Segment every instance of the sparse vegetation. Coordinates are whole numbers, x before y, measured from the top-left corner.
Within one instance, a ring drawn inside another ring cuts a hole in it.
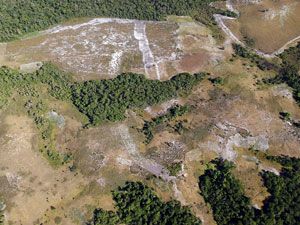
[[[184,131],[188,129],[186,127],[185,129],[184,122],[185,121],[181,121],[177,122],[172,128],[174,129],[174,131],[181,135],[181,133],[182,135]]]
[[[40,150],[43,154],[49,161],[51,165],[57,166],[66,163],[70,161],[70,156],[64,155],[56,151],[55,146],[54,125],[45,115],[49,110],[43,100],[41,100],[40,94],[35,87],[38,83],[42,83],[46,82],[49,86],[49,92],[54,96],[61,97],[61,92],[58,87],[58,85],[54,85],[54,83],[60,83],[59,77],[55,76],[55,74],[46,72],[44,71],[50,68],[54,68],[50,64],[46,64],[41,70],[36,73],[28,74],[23,74],[15,70],[10,69],[5,67],[0,68],[0,78],[2,82],[2,87],[0,91],[0,108],[4,107],[8,103],[9,97],[13,94],[19,94],[19,97],[23,97],[24,103],[24,107],[28,114],[33,120],[36,126],[39,131],[40,137],[40,142],[39,146]]]
[[[73,82],[71,76],[46,62],[43,67],[34,73],[28,74],[22,74],[17,71],[2,67],[0,70],[0,77],[3,87],[0,92],[0,100],[2,107],[7,103],[9,98],[13,93],[17,93],[24,98],[24,106],[28,114],[34,121],[40,133],[41,144],[40,145],[40,151],[44,154],[51,164],[56,166],[70,162],[72,157],[67,154],[63,154],[56,150],[55,138],[55,129],[54,122],[49,119],[46,115],[50,110],[42,99],[41,94],[36,87],[42,87],[46,86],[49,94],[53,97],[60,100],[72,102],[80,111],[88,117],[91,125],[96,125],[104,121],[119,121],[124,119],[126,109],[137,107],[144,107],[162,102],[178,96],[184,96],[188,94],[197,83],[201,81],[206,74],[202,73],[192,75],[185,73],[180,74],[167,81],[148,80],[142,75],[130,73],[121,75],[114,79],[108,80],[80,82]],[[170,109],[169,114],[164,117],[156,118],[152,123],[159,124],[166,120],[182,115],[188,108],[178,106]]]
[[[244,36],[244,38],[243,38],[246,45],[252,48],[255,46],[255,40],[254,39],[249,37],[250,36]]]
[[[268,79],[264,80],[263,79],[264,83],[274,84],[285,83],[293,89],[293,95],[295,100],[299,103],[300,103],[300,76],[299,72],[300,66],[300,42],[296,47],[292,47],[286,50],[281,54],[278,56],[282,59],[282,64],[278,67],[277,71],[278,75],[275,77]]]
[[[185,114],[186,113],[190,110],[190,107],[188,106],[183,106],[177,105],[175,106],[170,108],[166,114],[162,115],[152,119],[152,121],[145,121],[142,131],[144,134],[146,138],[145,143],[148,144],[151,142],[154,136],[153,133],[153,129],[158,126],[165,123],[169,122],[174,119]]]
[[[35,101],[30,100],[25,103],[25,108],[28,114],[34,121],[36,126],[39,131],[40,137],[40,142],[39,146],[40,150],[46,158],[47,158],[51,165],[56,166],[62,165],[70,162],[73,157],[69,154],[62,154],[56,150],[56,139],[54,131],[55,131],[55,126],[46,115],[49,110],[46,105],[42,100],[38,100],[34,99]]]
[[[155,194],[153,190],[140,182],[126,182],[125,185],[112,192],[117,212],[105,211],[101,209],[95,209],[91,225],[106,224],[110,224],[112,225],[117,224],[140,225],[150,224],[157,225],[166,225],[170,224],[187,225],[196,225],[202,224],[200,220],[192,214],[189,208],[181,205],[180,203],[176,201],[162,202],[159,197]]]
[[[297,145],[298,131],[291,124],[300,128],[300,121],[295,122],[293,117],[298,118],[300,114],[290,101],[289,94],[284,85],[274,89],[262,88],[256,93],[253,81],[277,73],[276,78],[269,80],[275,84],[284,82],[294,89],[294,98],[300,103],[299,53],[300,45],[281,53],[282,65],[261,57],[249,48],[235,45],[237,62],[228,63],[228,48],[211,39],[211,32],[202,26],[196,27],[191,18],[175,17],[171,22],[160,25],[146,24],[149,45],[163,77],[168,77],[172,71],[191,70],[202,67],[218,74],[205,83],[209,87],[197,86],[206,74],[178,74],[168,81],[148,80],[143,74],[125,73],[108,80],[75,81],[71,75],[48,63],[35,72],[26,74],[4,67],[0,68],[0,94],[1,128],[0,224],[52,224],[127,225],[201,225],[201,220],[194,215],[200,215],[207,224],[284,225],[298,224],[300,220],[300,159],[282,156],[266,156],[270,152],[278,152],[276,145],[281,144],[289,147],[281,153],[299,154],[291,149]],[[212,0],[0,0],[0,41],[12,40],[72,18],[85,17],[113,17],[152,20],[163,20],[168,14],[188,15],[212,29],[214,38],[222,35],[212,16],[216,13],[232,16],[237,16],[231,12],[213,8],[210,4]],[[126,36],[139,23],[121,24],[112,23],[96,27],[104,30],[96,49],[117,53],[103,57],[103,63],[108,63],[117,70],[117,63],[124,72],[124,66],[130,70],[139,71],[142,64],[142,48],[136,50],[139,38],[134,35]],[[240,156],[236,161],[240,170],[234,170],[234,163],[219,159],[212,161],[199,179],[199,187],[207,205],[199,198],[195,180],[207,160],[214,156],[222,146],[231,148],[233,141],[250,148],[251,156],[246,153],[247,149],[234,148]],[[29,43],[33,46],[39,45],[44,41],[38,37],[33,40],[0,46],[4,62],[15,66],[33,54],[18,48]],[[131,129],[143,118],[145,107],[158,104],[179,97],[186,97],[195,88],[192,95],[183,101],[192,106],[175,105],[154,118],[149,117],[139,126],[141,134]],[[90,49],[92,37],[87,33],[87,40],[77,41],[76,31],[71,29],[65,32],[71,40],[73,48],[80,51],[84,48]],[[111,192],[113,197],[107,196],[107,191],[128,179],[144,180],[160,194],[141,182],[128,182]],[[57,36],[53,34],[43,49],[44,54],[31,57],[34,61],[42,58]],[[35,150],[40,150],[52,166],[65,165],[57,171],[45,163]],[[125,39],[129,41],[130,49],[115,49]],[[244,41],[250,47],[256,43],[245,35]],[[260,175],[262,180],[255,176],[262,167],[275,173],[263,171]],[[176,43],[170,43],[171,39],[181,39],[181,51]],[[104,123],[102,128],[81,129],[82,124],[87,128]],[[155,141],[149,146],[143,145],[140,141],[150,142],[155,134]],[[260,147],[270,144],[270,151],[259,151]],[[168,34],[158,39],[156,34],[167,30]],[[66,46],[64,37],[58,35],[61,41],[56,43]],[[113,203],[114,210],[95,209],[95,205],[111,209]],[[63,54],[57,54],[72,60],[74,55]],[[7,209],[1,206],[3,193]],[[233,22],[240,27],[244,26],[241,20]],[[197,47],[198,43],[207,44],[207,48]],[[25,72],[32,65],[21,65]],[[245,191],[239,179],[245,179]],[[171,176],[176,176],[177,190]],[[176,201],[172,197],[180,199],[187,207]],[[124,120],[128,114],[128,119],[119,124],[112,122]],[[88,55],[84,54],[79,61],[83,62]],[[261,209],[251,204],[252,196],[254,201]],[[226,7],[224,3],[217,3],[218,7]],[[61,127],[57,118],[62,118]],[[136,65],[127,66],[130,61]],[[257,72],[256,64],[262,71]],[[105,42],[105,50],[100,47]],[[103,66],[101,61],[98,70]]]
[[[260,56],[255,53],[250,49],[244,47],[238,44],[234,44],[232,45],[236,55],[240,56],[240,57],[249,59],[250,61],[256,65],[257,65],[258,68],[262,70],[273,70],[277,71],[278,70],[278,66],[270,62],[264,58]]]

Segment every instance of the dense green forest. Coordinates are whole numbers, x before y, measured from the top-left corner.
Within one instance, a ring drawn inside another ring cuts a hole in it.
[[[6,41],[14,39],[20,36],[31,32],[38,31],[71,18],[80,17],[113,17],[146,20],[162,20],[168,15],[189,15],[202,22],[208,25],[214,25],[213,13],[220,13],[230,15],[234,15],[233,13],[212,8],[208,4],[217,0],[25,0],[0,0],[0,41]]]
[[[140,182],[126,182],[125,185],[112,192],[115,203],[116,212],[109,211],[105,211],[101,209],[96,209],[94,212],[93,218],[89,225],[114,225],[118,224],[137,225],[144,225],[148,224],[155,225],[200,225],[201,221],[193,215],[188,207],[181,206],[180,202],[174,201],[164,202],[155,194],[153,190]]]
[[[280,176],[278,176],[273,173],[269,172],[265,172],[261,174],[262,177],[270,195],[265,201],[262,210],[262,215],[260,220],[260,224],[275,224],[290,225],[299,224],[300,218],[300,159],[298,158],[280,156],[282,157],[267,157],[271,160],[280,163],[283,167],[281,171]]]
[[[205,171],[204,175],[200,176],[199,183],[200,189],[205,201],[209,203],[213,211],[214,218],[218,225],[235,225],[241,224],[245,225],[249,224],[255,224],[255,210],[250,204],[250,199],[244,195],[243,189],[239,181],[235,178],[231,172],[235,164],[221,159],[217,159],[211,162],[213,167],[214,168],[208,169]]]
[[[30,74],[22,74],[17,71],[9,69],[5,67],[0,68],[0,79],[2,86],[0,93],[0,106],[4,106],[13,92],[13,90],[22,90],[23,95],[33,95],[38,93],[33,93],[34,89],[32,85],[39,84],[43,84],[47,85],[49,94],[58,99],[66,101],[70,101],[77,107],[79,111],[86,115],[89,119],[92,125],[96,125],[104,121],[119,121],[124,119],[126,109],[131,108],[141,108],[168,100],[178,96],[184,96],[188,94],[196,84],[197,84],[206,76],[205,72],[192,75],[185,73],[179,74],[166,81],[150,80],[146,79],[144,75],[129,73],[120,75],[114,79],[97,81],[95,80],[83,82],[74,82],[69,75],[51,64],[47,63],[40,69],[34,73]]]
[[[117,78],[109,80],[93,81],[88,81],[81,83],[75,83],[72,87],[72,96],[71,98],[75,106],[90,119],[90,123],[94,125],[106,120],[113,121],[118,121],[125,118],[125,110],[129,108],[143,108],[149,105],[154,105],[178,96],[186,96],[192,89],[192,88],[202,80],[206,74],[202,73],[191,75],[187,73],[178,74],[167,81],[147,80],[144,75],[130,73],[119,75]]]
[[[218,224],[225,225],[243,224],[272,225],[296,225],[300,220],[300,159],[296,158],[282,157],[266,157],[269,159],[279,163],[283,166],[283,168],[279,177],[273,173],[265,171],[260,174],[270,194],[265,200],[261,211],[251,206],[250,199],[245,196],[243,188],[238,180],[232,175],[231,171],[234,167],[233,163],[220,159],[212,160],[212,167],[207,169],[203,175],[199,179],[199,186],[202,194],[206,202],[210,204],[213,211],[214,218]]]

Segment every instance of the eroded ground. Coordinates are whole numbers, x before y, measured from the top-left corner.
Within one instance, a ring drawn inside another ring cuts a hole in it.
[[[279,111],[289,111],[295,120],[300,120],[299,106],[294,102],[290,91],[286,85],[270,86],[258,85],[257,80],[270,76],[269,72],[262,72],[246,60],[231,57],[232,49],[228,39],[220,47],[213,38],[209,29],[185,17],[170,17],[168,22],[157,23],[138,21],[102,19],[87,20],[59,26],[44,32],[38,36],[0,46],[2,64],[18,67],[25,64],[49,59],[74,74],[75,79],[100,79],[113,77],[123,71],[130,71],[144,73],[151,79],[166,79],[179,72],[192,72],[207,71],[211,73],[211,78],[220,77],[224,80],[222,84],[214,84],[206,79],[196,87],[188,98],[180,98],[141,110],[128,111],[126,120],[122,122],[102,124],[98,127],[84,128],[84,120],[76,109],[68,103],[63,103],[52,99],[48,100],[49,112],[44,116],[51,116],[56,122],[56,144],[58,151],[71,153],[73,157],[71,162],[58,168],[52,167],[38,149],[37,129],[20,104],[13,101],[1,111],[0,150],[0,195],[6,204],[5,215],[10,224],[81,224],[89,218],[93,209],[99,207],[109,210],[114,210],[110,191],[128,180],[141,180],[153,188],[164,200],[177,199],[184,205],[189,205],[195,214],[201,218],[204,224],[215,224],[211,211],[199,193],[198,178],[205,170],[208,162],[218,156],[236,162],[235,174],[244,186],[246,195],[250,197],[253,205],[259,208],[268,195],[259,175],[260,170],[268,170],[278,174],[279,166],[264,159],[264,153],[279,155],[300,156],[300,140],[299,131],[289,123],[279,118]],[[174,104],[188,104],[192,106],[190,112],[165,125],[157,127],[154,132],[154,139],[147,145],[144,141],[145,137],[140,130],[143,126],[144,121],[163,114]],[[167,167],[174,163],[181,163],[181,172],[175,176],[171,175]],[[172,127],[179,122],[183,122],[184,129],[182,133],[175,132]]]
[[[86,20],[80,23],[70,24],[61,25],[41,33],[37,36],[23,40],[1,45],[0,52],[0,60],[1,64],[16,67],[26,72],[36,68],[36,63],[43,61],[51,61],[70,72],[75,73],[78,80],[112,78],[123,72],[133,72],[146,74],[151,79],[167,79],[179,72],[197,72],[217,63],[221,60],[223,56],[222,51],[215,46],[215,41],[207,28],[194,22],[189,18],[170,18],[169,22],[152,22],[116,19],[98,19]]]

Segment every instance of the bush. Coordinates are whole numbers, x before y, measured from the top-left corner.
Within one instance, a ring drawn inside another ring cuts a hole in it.
[[[217,85],[223,85],[224,83],[224,78],[220,77],[215,77],[217,78],[209,78],[209,80],[212,84]]]
[[[256,64],[258,68],[264,71],[267,70],[273,70],[277,71],[278,70],[278,66],[270,62],[264,58],[258,55],[251,50],[240,45],[235,43],[231,46],[233,46],[233,49],[236,55],[241,56],[239,57],[250,59],[251,62]]]
[[[185,106],[175,105],[175,106],[170,108],[166,114],[162,115],[152,119],[152,121],[145,121],[142,131],[144,134],[146,138],[145,143],[148,144],[152,141],[153,137],[154,137],[153,132],[154,129],[161,124],[166,123],[172,120],[178,118],[176,117],[181,116],[188,112],[190,109],[190,107],[189,106]],[[181,127],[176,127],[175,127],[175,130],[178,128],[178,132],[184,130],[179,128]]]
[[[300,68],[300,41],[295,47],[291,47],[288,49],[287,49],[282,53],[278,56],[282,59],[282,63],[285,65],[294,65],[298,71]]]
[[[89,224],[92,225],[115,225],[120,224],[120,220],[116,213],[112,211],[106,211],[102,209],[96,209],[93,214],[93,218],[91,223]]]
[[[0,225],[4,225],[4,218],[5,220],[4,216],[2,212],[0,212]]]
[[[291,114],[288,112],[280,112],[279,114],[281,119],[285,121],[291,121]]]
[[[176,176],[178,175],[182,168],[182,164],[178,162],[174,163],[173,163],[167,166],[167,168],[169,171],[171,176]]]

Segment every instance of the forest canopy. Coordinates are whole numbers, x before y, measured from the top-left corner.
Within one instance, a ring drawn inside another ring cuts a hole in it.
[[[243,187],[237,179],[233,175],[231,171],[234,167],[234,163],[221,159],[212,160],[212,167],[207,169],[203,175],[199,179],[199,186],[202,194],[206,202],[210,204],[213,212],[214,218],[218,224],[223,225],[245,224],[254,225],[296,225],[300,220],[300,159],[291,157],[281,156],[268,156],[267,159],[280,163],[283,167],[280,176],[268,171],[264,171],[260,174],[268,191],[271,195],[265,199],[262,209],[257,209],[252,206],[249,198],[245,196]]]
[[[59,100],[70,101],[77,107],[79,111],[87,116],[91,125],[96,125],[104,121],[119,121],[125,119],[125,113],[127,109],[140,108],[160,103],[178,96],[185,96],[190,93],[194,86],[198,84],[207,74],[205,73],[199,73],[192,75],[187,73],[183,73],[176,75],[169,80],[165,81],[149,80],[143,75],[131,73],[122,74],[113,79],[105,80],[93,80],[82,82],[74,82],[71,76],[50,63],[46,63],[42,68],[35,72],[30,74],[23,74],[11,69],[4,67],[0,68],[0,81],[2,81],[2,87],[0,93],[0,107],[5,105],[14,90],[26,87],[26,91],[29,92],[32,90],[31,85],[40,83],[47,85],[49,94]]]
[[[72,18],[81,17],[113,17],[130,19],[149,20],[162,20],[168,15],[192,16],[197,20],[208,25],[214,25],[213,13],[220,13],[228,15],[233,15],[233,13],[210,7],[208,4],[217,0],[25,0],[0,0],[0,42],[7,41],[18,38],[19,36],[33,32],[42,30],[54,25]]]
[[[75,106],[90,119],[91,124],[97,124],[104,120],[114,121],[118,121],[125,118],[125,110],[131,108],[142,108],[151,105],[157,104],[162,102],[179,96],[188,94],[196,84],[200,82],[205,75],[201,73],[193,75],[186,73],[179,74],[167,81],[147,80],[145,76],[131,73],[127,74],[123,74],[112,80],[93,81],[89,81],[82,83],[77,83],[72,86],[72,100]]]
[[[164,202],[156,195],[152,189],[140,182],[126,182],[126,184],[120,187],[112,193],[115,204],[116,212],[108,211],[101,209],[96,209],[94,212],[93,218],[90,225],[115,225],[119,224],[136,225],[143,225],[147,224],[156,225],[200,225],[202,221],[193,215],[188,207],[182,205],[177,201],[173,200],[168,202]]]

